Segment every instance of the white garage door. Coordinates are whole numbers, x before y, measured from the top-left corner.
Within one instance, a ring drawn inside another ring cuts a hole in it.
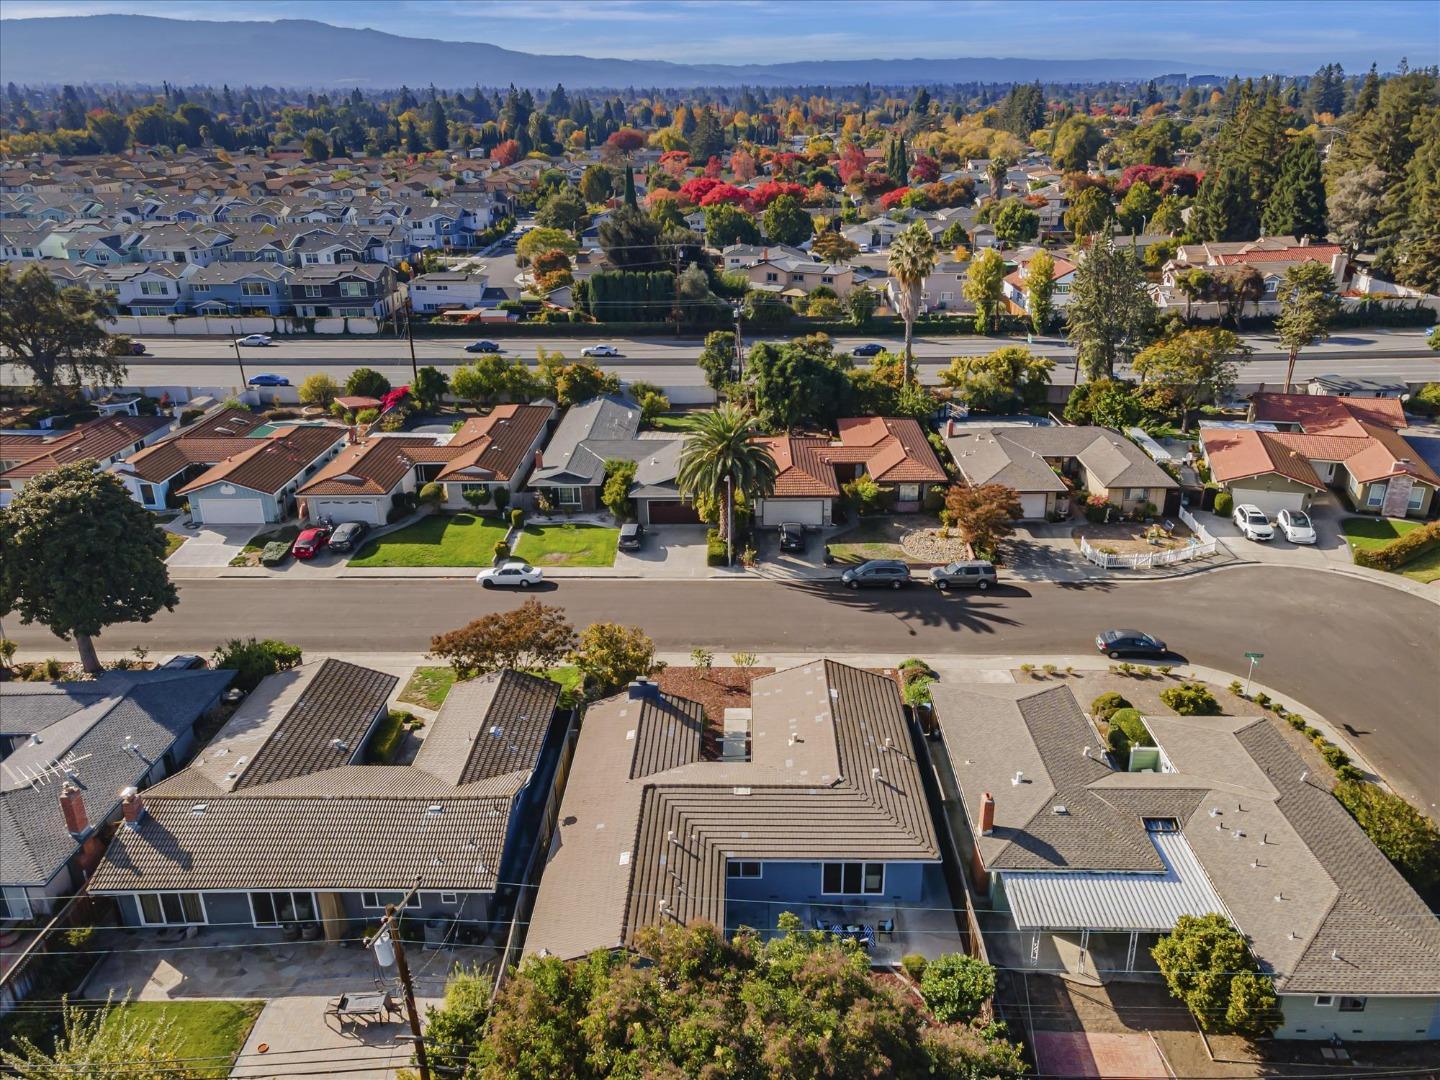
[[[1282,490],[1250,489],[1232,485],[1231,492],[1236,505],[1246,503],[1255,505],[1272,520],[1281,509],[1302,510],[1306,507],[1307,497],[1305,493]]]
[[[348,522],[361,522],[373,525],[384,524],[384,514],[375,500],[311,499],[309,505],[309,512],[312,519],[328,518],[336,524]]]
[[[259,498],[245,499],[226,499],[212,498],[199,500],[198,507],[201,521],[208,525],[243,524],[261,524],[265,521],[263,504]]]
[[[825,502],[821,499],[768,499],[763,502],[759,522],[762,527],[776,527],[783,523],[796,523],[813,526],[823,525],[825,520]]]
[[[1021,494],[1020,499],[1022,510],[1022,518],[1029,520],[1038,520],[1046,518],[1046,495],[1043,493]]]

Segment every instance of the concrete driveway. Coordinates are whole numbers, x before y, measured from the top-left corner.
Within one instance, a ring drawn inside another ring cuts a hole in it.
[[[173,524],[165,526],[167,531],[188,537],[187,541],[168,558],[167,564],[172,567],[226,567],[235,556],[239,555],[245,546],[263,526],[201,526],[188,528]]]
[[[654,525],[646,527],[641,548],[636,551],[617,551],[613,568],[599,568],[588,571],[592,576],[640,576],[658,578],[703,578],[709,575],[706,559],[706,527],[702,525]],[[582,576],[577,567],[565,574],[558,573],[559,568],[546,568],[545,573],[555,576]]]
[[[1339,521],[1350,515],[1332,492],[1314,498],[1309,513],[1317,535],[1317,542],[1312,545],[1296,545],[1287,540],[1277,524],[1274,539],[1263,542],[1252,541],[1244,537],[1231,518],[1204,513],[1199,514],[1200,522],[1238,558],[1249,561],[1324,569],[1351,565],[1353,561],[1346,541],[1339,528]]]

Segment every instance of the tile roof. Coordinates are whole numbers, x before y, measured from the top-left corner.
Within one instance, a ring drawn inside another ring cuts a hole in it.
[[[1345,249],[1337,245],[1323,244],[1314,244],[1271,250],[1255,250],[1215,254],[1212,258],[1215,265],[1225,266],[1258,263],[1293,263],[1309,261],[1328,263],[1334,255],[1343,254]]]
[[[16,439],[7,440],[4,450],[7,459],[16,458],[18,463],[0,474],[8,480],[23,480],[48,472],[64,464],[88,459],[105,460],[166,427],[172,422],[167,416],[113,416],[91,420],[53,438],[36,440],[27,446]]]
[[[935,863],[940,852],[909,730],[893,678],[828,661],[819,661],[756,679],[752,685],[750,761],[699,760],[697,704],[666,694],[657,701],[613,697],[588,707],[573,770],[560,811],[562,825],[539,892],[525,949],[570,957],[628,942],[636,930],[667,917],[723,923],[727,859],[791,860],[835,857]]]
[[[1099,738],[1067,687],[938,684],[931,693],[968,821],[977,822],[983,793],[995,801],[994,830],[975,839],[986,868],[1005,877],[1042,870],[1059,900],[1080,903],[1096,872],[1123,879],[1170,873],[1145,831],[1148,818],[1174,819],[1228,916],[1250,940],[1260,962],[1284,993],[1440,994],[1440,924],[1344,809],[1312,778],[1271,718],[1146,716],[1146,724],[1171,766],[1168,772],[1116,772],[1098,758]],[[1129,899],[1172,915],[1169,898],[1159,892]]]
[[[294,479],[310,464],[330,448],[348,437],[346,429],[335,425],[301,425],[282,429],[263,439],[248,440],[253,444],[225,459],[180,489],[179,494],[188,494],[208,486],[223,482],[257,491],[274,494]]]
[[[782,435],[762,437],[755,440],[767,447],[776,461],[778,471],[772,496],[776,498],[805,497],[837,497],[840,493],[833,467],[819,456],[819,450],[829,446],[829,439]]]
[[[1433,487],[1440,487],[1440,476],[1408,441],[1394,428],[1355,420],[1334,431],[1356,431],[1356,435],[1274,432],[1214,427],[1201,427],[1201,438],[1216,481],[1225,483],[1274,472],[1322,491],[1324,486],[1310,463],[1315,461],[1340,462],[1361,483],[1376,481],[1404,472]]]
[[[389,889],[406,887],[423,873],[427,888],[493,891],[498,885],[513,810],[530,780],[552,726],[559,687],[548,680],[510,671],[454,686],[410,766],[355,765],[329,742],[337,730],[360,738],[397,683],[393,676],[332,659],[266,679],[195,762],[148,793],[139,829],[121,829],[91,881],[98,894],[163,889]]]
[[[883,482],[945,482],[947,477],[918,420],[906,417],[839,418],[837,425],[841,445],[848,448],[866,448],[872,453],[865,460],[867,470],[874,479]]]
[[[1360,425],[1362,421],[1395,429],[1407,426],[1402,404],[1397,398],[1344,397],[1325,395],[1266,393],[1252,395],[1251,420],[1298,424],[1305,433],[1315,435],[1332,434],[1359,438],[1364,432]]]
[[[530,460],[530,450],[555,412],[550,405],[509,404],[496,406],[487,416],[468,419],[447,445],[454,452],[437,480],[481,479],[508,482]]]
[[[1202,427],[1199,434],[1215,480],[1224,483],[1275,473],[1319,491],[1324,490],[1324,485],[1300,448],[1289,445],[1277,434],[1242,428]]]
[[[345,448],[297,490],[300,496],[387,495],[413,470],[416,459],[408,452],[413,448],[435,446],[433,437],[408,438],[401,436],[381,436]]]
[[[0,797],[0,885],[42,885],[49,881],[78,851],[77,841],[66,829],[58,798],[61,778],[56,763],[69,761],[83,790],[90,822],[95,826],[115,812],[121,788],[140,784],[147,773],[217,700],[234,675],[229,671],[148,672],[112,673],[95,682],[31,684],[0,683],[0,716],[4,717],[4,734],[38,735],[38,742],[28,740],[4,759]]]

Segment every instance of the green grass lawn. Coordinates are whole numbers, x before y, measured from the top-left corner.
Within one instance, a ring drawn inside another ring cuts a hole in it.
[[[167,558],[182,546],[189,537],[168,531],[163,531],[166,543],[166,549],[164,557]]]
[[[406,685],[398,697],[399,701],[418,705],[433,709],[439,708],[456,680],[453,669],[448,666],[422,666],[415,669]]]
[[[856,564],[875,559],[894,559],[910,562],[914,562],[899,545],[899,537],[908,526],[902,526],[886,515],[860,519],[855,528],[839,535],[828,544],[831,554],[838,563]]]
[[[663,414],[654,418],[649,425],[651,429],[663,431],[683,432],[692,431],[697,413],[684,413],[682,414]]]
[[[1365,517],[1355,517],[1342,520],[1340,527],[1352,550],[1379,548],[1408,533],[1423,526],[1422,522],[1408,520]],[[1440,548],[1432,548],[1407,562],[1394,572],[1421,583],[1428,583],[1440,580]]]
[[[116,1006],[107,1023],[123,1022],[128,1019],[153,1020],[163,1017],[172,1021],[179,1045],[176,1055],[180,1060],[197,1059],[185,1072],[189,1078],[227,1078],[234,1059],[242,1048],[256,1019],[264,1005],[263,1001],[233,1001],[187,1000],[183,1001],[140,1001]]]
[[[349,565],[361,567],[405,567],[438,566],[480,567],[493,565],[495,543],[503,540],[507,532],[505,526],[472,514],[462,513],[454,515],[430,515],[405,528],[371,541]]]
[[[544,526],[526,526],[515,546],[514,554],[539,567],[571,566],[600,567],[613,565],[617,550],[619,529],[586,524],[570,523]]]

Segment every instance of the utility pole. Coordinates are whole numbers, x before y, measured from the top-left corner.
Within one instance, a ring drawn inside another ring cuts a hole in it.
[[[742,318],[743,304],[739,301],[734,301],[732,306],[735,322],[735,365],[733,381],[738,381],[743,375],[742,324]]]
[[[734,558],[734,523],[733,506],[734,502],[733,489],[733,473],[726,476],[727,492],[727,501],[726,505],[727,519],[727,566],[733,566]]]
[[[235,353],[240,373],[241,381],[241,393],[245,391],[248,385],[240,349],[238,337],[234,336],[236,332],[233,322],[232,325],[232,343]]]
[[[416,1065],[420,1080],[432,1080],[415,1000],[414,990],[399,929],[400,911],[419,890],[421,879],[417,877],[415,884],[401,898],[398,905],[394,903],[387,904],[386,913],[376,933],[364,942],[367,948],[373,948],[380,944],[388,943],[393,952],[398,975],[401,982],[405,1006],[415,1049]]]
[[[405,308],[405,325],[412,368],[412,388],[418,381],[418,372],[412,324],[412,309],[411,302],[408,291],[404,302]]]

